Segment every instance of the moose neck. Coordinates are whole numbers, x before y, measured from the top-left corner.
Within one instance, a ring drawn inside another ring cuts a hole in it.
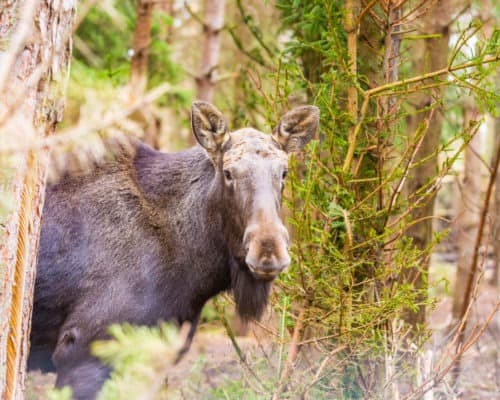
[[[171,245],[181,247],[189,243],[195,248],[187,251],[193,254],[201,254],[207,257],[203,261],[207,268],[206,273],[219,276],[217,287],[211,288],[215,292],[226,290],[233,290],[238,312],[243,319],[260,318],[266,306],[271,283],[267,281],[257,280],[248,269],[241,253],[241,244],[244,227],[239,227],[239,217],[230,214],[232,210],[224,204],[222,182],[206,153],[199,146],[180,153],[168,154],[157,152],[144,145],[139,145],[134,161],[136,178],[147,203],[146,210],[150,222],[164,230],[164,235],[177,239]],[[178,237],[178,231],[187,232],[191,235],[190,239]],[[177,211],[172,218],[172,207]]]

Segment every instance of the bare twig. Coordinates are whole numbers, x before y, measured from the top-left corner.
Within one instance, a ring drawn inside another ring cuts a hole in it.
[[[291,343],[290,342],[289,350],[283,373],[282,373],[272,398],[274,400],[278,400],[290,376],[299,351],[299,343],[302,333],[304,326],[304,322],[306,311],[306,307],[302,307],[300,311],[295,325]]]
[[[490,200],[498,171],[500,163],[500,143],[499,143],[496,150],[495,156],[492,162],[491,172],[484,201],[476,239],[474,247],[473,257],[467,278],[467,284],[464,294],[465,296],[460,313],[460,319],[464,321],[459,327],[458,336],[456,347],[457,358],[456,359],[454,373],[455,382],[460,373],[461,359],[460,349],[463,345],[465,331],[467,327],[467,319],[463,319],[470,306],[474,281],[477,274],[479,254],[486,223],[489,207],[491,202]]]
[[[90,132],[100,131],[114,124],[123,120],[136,111],[144,106],[153,102],[164,94],[174,90],[169,83],[164,83],[151,90],[141,98],[136,100],[128,107],[103,118],[92,125],[86,123],[80,123],[74,127],[60,133],[61,134],[40,138],[31,143],[18,146],[6,146],[1,149],[1,153],[6,154],[10,154],[32,150],[39,150],[45,148],[49,148],[66,143],[86,135]]]
[[[464,342],[451,361],[445,367],[436,367],[434,373],[418,387],[405,397],[402,400],[411,400],[421,398],[421,396],[441,382],[452,369],[465,352],[478,340],[485,331],[500,308],[500,302],[498,302],[478,331],[473,335],[471,334],[466,342]]]

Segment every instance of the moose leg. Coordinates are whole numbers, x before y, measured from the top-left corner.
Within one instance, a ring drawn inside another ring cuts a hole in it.
[[[193,340],[194,335],[196,331],[199,321],[201,313],[200,311],[191,322],[188,332],[183,345],[179,350],[177,353],[176,360],[175,358],[174,364],[177,364],[189,350]]]

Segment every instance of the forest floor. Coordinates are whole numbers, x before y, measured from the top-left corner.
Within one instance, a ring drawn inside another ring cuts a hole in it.
[[[243,399],[248,398],[240,392],[245,372],[230,340],[221,329],[203,329],[196,335],[191,349],[180,363],[173,369],[168,381],[173,398],[184,399]],[[500,399],[500,316],[498,312],[492,322],[478,341],[467,351],[462,360],[462,368],[459,380],[462,399],[473,400],[487,400]],[[429,323],[433,333],[428,345],[434,359],[439,358],[453,334],[449,329],[452,301],[448,288],[453,288],[453,283],[450,278],[454,276],[455,268],[453,264],[442,260],[437,255],[432,264],[432,280],[436,283],[433,294],[441,299],[430,314]],[[496,289],[484,282],[478,292],[478,297],[473,307],[468,331],[486,320],[498,301],[500,296]],[[54,385],[54,374],[42,374],[38,372],[31,372],[28,378],[26,400],[45,400],[47,391]],[[238,338],[238,343],[244,354],[251,355],[251,359],[271,353],[271,341],[265,337],[258,340],[252,336]],[[435,389],[431,398],[438,399],[454,399],[449,388],[442,384]]]

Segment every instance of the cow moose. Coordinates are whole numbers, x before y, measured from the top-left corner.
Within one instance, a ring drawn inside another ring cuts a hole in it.
[[[128,322],[133,324],[154,325],[160,321],[191,322],[191,328],[185,350],[190,346],[204,302],[222,291],[231,291],[234,296],[237,312],[244,320],[260,317],[265,308],[272,280],[290,264],[288,233],[280,217],[281,201],[289,153],[300,150],[314,135],[319,123],[319,109],[313,106],[298,106],[284,115],[271,135],[249,128],[229,132],[224,118],[214,105],[196,100],[191,108],[191,128],[200,146],[176,153],[161,153],[138,141],[133,141],[133,151],[125,152],[88,173],[68,174],[47,189],[41,232],[31,335],[30,369],[44,367],[44,355],[50,357],[57,373],[56,387],[71,386],[75,400],[94,399],[110,370],[90,354],[89,346],[92,341],[108,337],[107,328],[112,323]]]

